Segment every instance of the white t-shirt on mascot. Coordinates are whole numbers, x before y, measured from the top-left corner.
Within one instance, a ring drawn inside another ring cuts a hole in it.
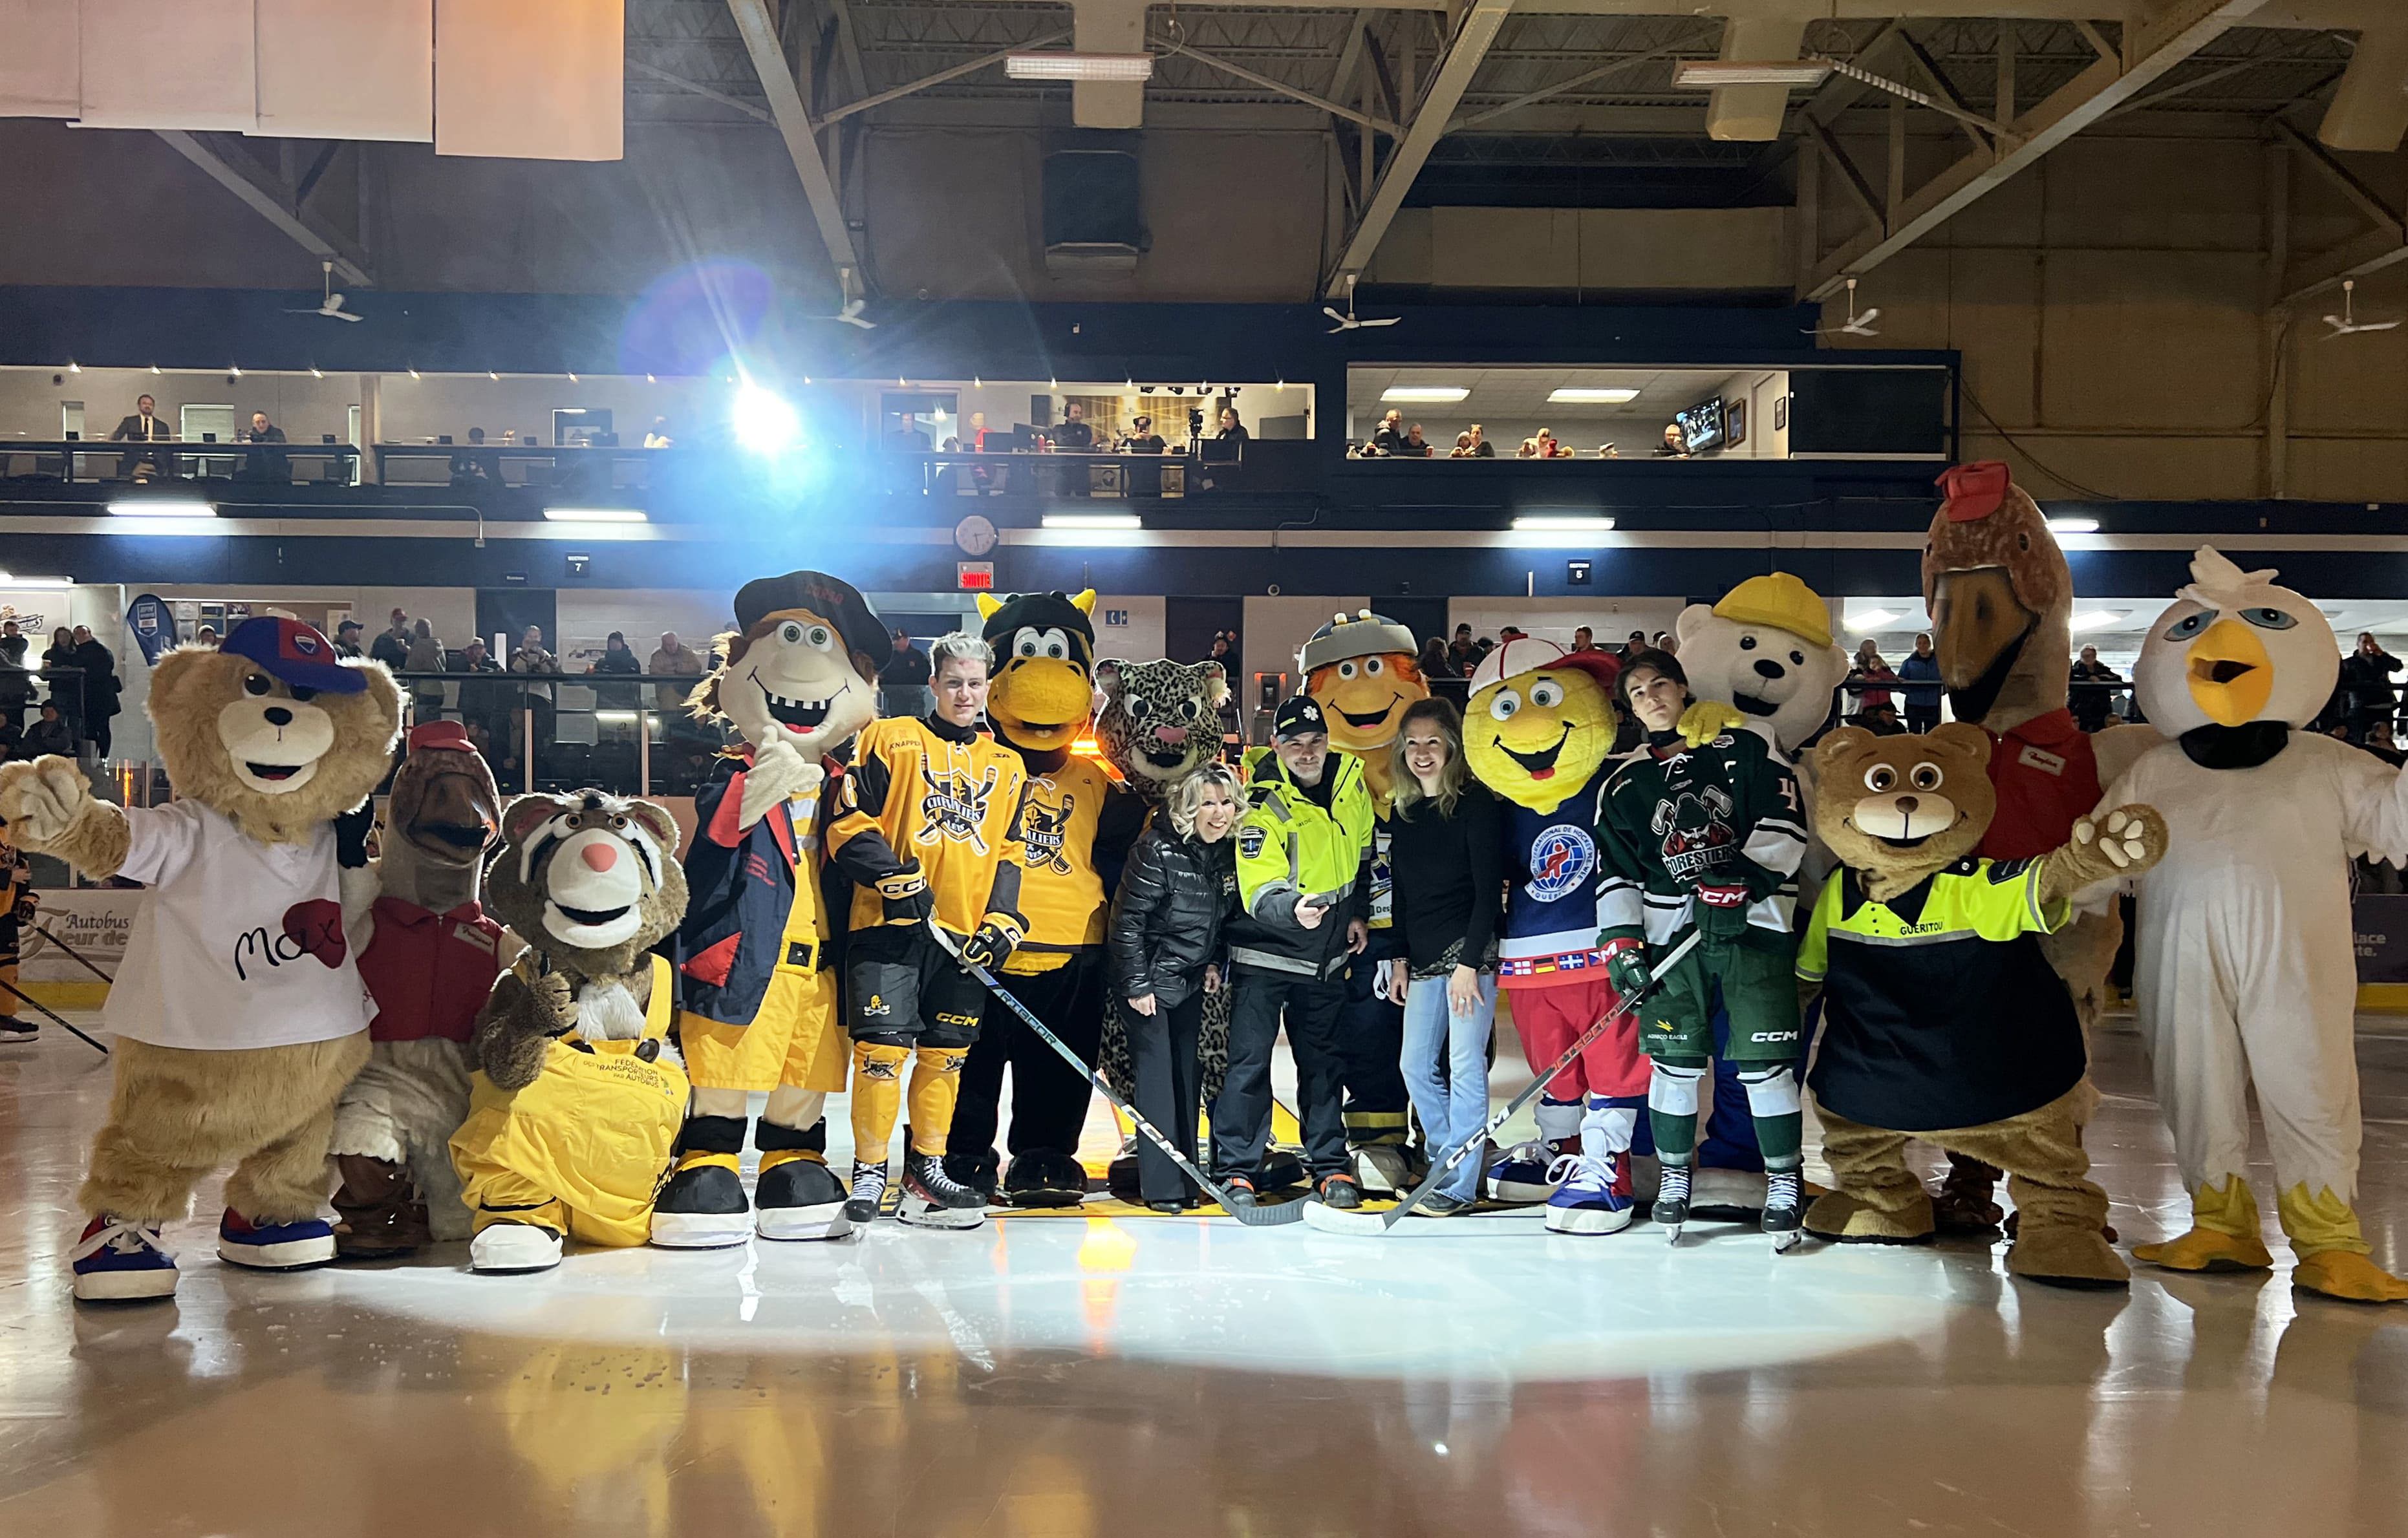
[[[264,843],[242,834],[229,819],[194,800],[153,809],[127,808],[131,844],[119,876],[152,886],[106,1005],[105,1023],[116,1034],[153,1046],[205,1050],[254,1048],[335,1039],[363,1031],[371,1018],[368,998],[343,933],[335,831],[329,823],[307,845]]]
[[[1848,675],[1848,655],[1832,638],[1828,605],[1800,579],[1787,573],[1775,573],[1740,582],[1716,604],[1688,605],[1676,619],[1677,655],[1695,700],[1730,704],[1747,718],[1748,726],[1790,756],[1830,717],[1834,691]]]

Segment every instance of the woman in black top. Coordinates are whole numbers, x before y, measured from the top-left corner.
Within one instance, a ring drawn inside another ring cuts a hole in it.
[[[1401,1067],[1412,1099],[1439,1161],[1481,1133],[1488,1115],[1487,1045],[1493,1025],[1497,986],[1497,947],[1503,891],[1503,817],[1494,795],[1469,776],[1464,761],[1459,713],[1449,701],[1431,697],[1407,707],[1393,751],[1395,793],[1390,843],[1394,934],[1404,955],[1387,964],[1386,995],[1405,1009]],[[1478,1199],[1483,1159],[1476,1153],[1460,1162],[1444,1186],[1414,1212],[1440,1218],[1466,1209]]]
[[[1153,822],[1132,848],[1111,915],[1109,935],[1111,970],[1123,1007],[1138,1110],[1193,1161],[1202,1097],[1198,1045],[1205,998],[1223,988],[1221,927],[1238,891],[1230,833],[1240,811],[1237,780],[1227,765],[1207,763],[1173,789],[1163,808],[1167,819]],[[1200,1197],[1188,1177],[1147,1138],[1139,1141],[1140,1191],[1149,1207],[1174,1213]]]

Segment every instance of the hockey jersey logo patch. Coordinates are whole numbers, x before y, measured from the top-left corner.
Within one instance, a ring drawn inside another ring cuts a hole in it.
[[[1582,890],[1598,867],[1598,848],[1588,831],[1575,825],[1555,824],[1542,831],[1533,842],[1529,859],[1531,876],[1526,889],[1530,896],[1541,903],[1555,903]]]
[[[944,839],[968,843],[979,855],[990,852],[982,828],[1001,771],[990,764],[982,781],[973,781],[967,771],[950,771],[940,776],[924,762],[921,771],[925,790],[920,808],[924,824],[913,836],[917,845],[931,846]]]
[[[1737,838],[1727,819],[1734,806],[1731,796],[1719,786],[1709,785],[1657,803],[1651,825],[1662,841],[1658,851],[1668,876],[1684,886],[1716,873],[1737,850]]]
[[[1025,805],[1024,833],[1026,849],[1025,869],[1041,870],[1067,876],[1075,873],[1065,853],[1068,833],[1076,806],[1076,796],[1065,794],[1058,807],[1050,807],[1032,797]]]

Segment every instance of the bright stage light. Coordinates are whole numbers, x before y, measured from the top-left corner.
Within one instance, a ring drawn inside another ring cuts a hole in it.
[[[0,570],[0,588],[35,589],[68,589],[75,585],[73,579],[60,577],[19,577]]]
[[[1141,518],[1133,514],[1045,514],[1041,520],[1042,528],[1053,530],[1095,532],[1135,531],[1142,528]]]
[[[1043,50],[1011,54],[1007,57],[1007,74],[1010,78],[1047,80],[1141,82],[1150,79],[1154,72],[1154,57],[1149,53],[1121,53]]]
[[[546,520],[623,523],[642,523],[649,520],[644,510],[623,507],[548,507],[542,511]]]
[[[750,382],[739,389],[731,410],[731,426],[738,444],[754,453],[770,454],[793,448],[799,439],[800,420],[795,407],[781,397]]]
[[[1470,392],[1468,388],[1455,386],[1392,386],[1383,391],[1381,399],[1386,403],[1410,404],[1454,404],[1466,399]]]
[[[1637,398],[1640,391],[1630,388],[1560,388],[1552,392],[1547,399],[1553,404],[1626,404]]]
[[[1512,526],[1516,532],[1566,534],[1611,532],[1614,526],[1614,520],[1608,516],[1557,516],[1533,515],[1513,518]]]
[[[2098,533],[2100,521],[2095,518],[2080,517],[2051,517],[2045,520],[2046,526],[2053,534],[2085,534]]]
[[[116,517],[149,519],[190,518],[215,518],[216,510],[211,503],[199,499],[124,498],[110,501],[107,506],[108,513]]]

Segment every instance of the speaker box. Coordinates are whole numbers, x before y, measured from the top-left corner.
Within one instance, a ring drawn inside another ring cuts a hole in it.
[[[1042,206],[1046,268],[1056,275],[1134,272],[1145,241],[1140,208],[1140,175],[1136,155],[1123,150],[1064,150],[1047,154],[1043,166]]]

